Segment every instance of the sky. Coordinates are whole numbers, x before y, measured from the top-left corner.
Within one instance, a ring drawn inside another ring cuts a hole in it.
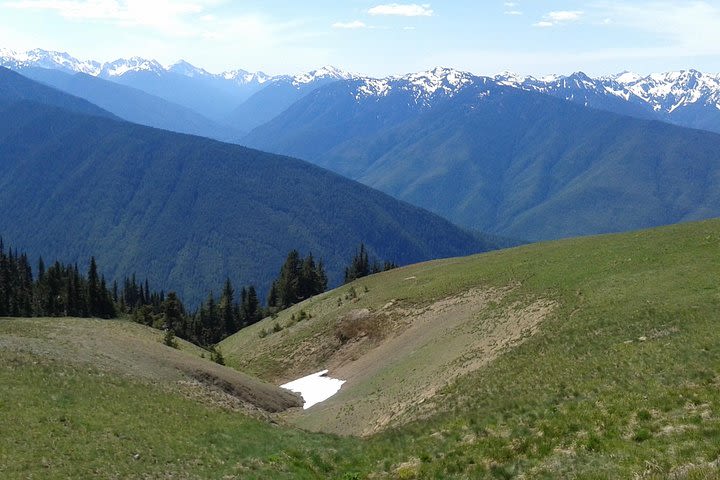
[[[214,73],[241,68],[271,74],[300,73],[329,64],[354,73],[379,77],[426,70],[436,66],[451,67],[486,76],[506,71],[537,76],[554,73],[567,74],[578,70],[594,76],[630,70],[641,74],[691,68],[714,73],[720,72],[720,0],[707,1],[625,0],[445,0],[423,3],[341,0],[0,0],[0,48],[22,51],[35,48],[64,51],[83,60],[110,61],[132,55],[155,59],[168,66],[181,58]]]

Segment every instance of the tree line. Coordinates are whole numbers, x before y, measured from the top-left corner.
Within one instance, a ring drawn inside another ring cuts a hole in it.
[[[39,259],[36,278],[26,255],[10,248],[5,251],[5,245],[0,238],[0,316],[30,317],[39,316],[57,317],[63,316],[112,318],[117,315],[112,293],[108,290],[104,276],[98,275],[98,269],[94,257],[90,260],[90,266],[86,276],[79,271],[77,264],[64,264],[57,261],[46,268],[43,258]]]
[[[228,277],[218,298],[211,292],[195,311],[189,313],[176,293],[152,290],[147,279],[140,282],[134,274],[109,287],[104,276],[100,274],[95,258],[91,257],[87,274],[82,274],[76,264],[64,264],[58,261],[47,267],[40,257],[36,277],[26,255],[10,248],[6,252],[4,243],[0,237],[0,316],[25,317],[82,317],[115,318],[120,315],[127,315],[136,322],[168,332],[198,345],[208,347],[268,316],[327,290],[328,280],[322,260],[316,261],[312,254],[304,257],[296,250],[290,251],[268,293],[266,307],[262,307],[255,286],[242,287],[238,293]],[[381,266],[376,260],[371,262],[365,246],[361,244],[349,266],[345,270],[345,282],[395,267],[394,263],[386,262]]]

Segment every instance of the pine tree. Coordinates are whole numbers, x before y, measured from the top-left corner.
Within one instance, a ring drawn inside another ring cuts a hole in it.
[[[268,294],[267,303],[267,304],[269,308],[273,308],[278,307],[278,301],[277,282],[273,281],[271,285],[271,288]]]
[[[166,299],[163,303],[161,307],[163,318],[164,328],[175,333],[182,332],[185,321],[185,312],[182,304],[175,292],[169,292]]]
[[[280,273],[277,283],[278,306],[282,308],[286,308],[298,302],[300,297],[299,295],[300,279],[302,265],[300,255],[296,249],[289,252],[289,253]]]
[[[219,305],[222,335],[223,337],[228,336],[234,333],[238,330],[234,309],[234,291],[230,279],[227,278],[224,286]]]
[[[102,302],[100,288],[100,280],[98,274],[96,261],[94,255],[91,259],[88,275],[88,286],[87,290],[88,306],[89,315],[93,317],[101,316],[102,312]]]
[[[242,308],[245,319],[245,325],[251,325],[258,322],[260,319],[260,304],[257,295],[255,287],[251,285],[247,290],[247,295]]]

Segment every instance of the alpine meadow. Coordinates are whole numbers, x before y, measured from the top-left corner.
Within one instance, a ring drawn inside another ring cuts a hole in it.
[[[465,479],[720,479],[720,72],[720,0],[607,2],[458,1],[423,3],[172,0],[153,2],[72,0],[61,2],[0,2],[0,473],[2,479],[290,479],[376,480]]]

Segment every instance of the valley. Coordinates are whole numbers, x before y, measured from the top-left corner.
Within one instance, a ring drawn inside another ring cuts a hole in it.
[[[583,479],[692,480],[720,478],[720,76],[720,2],[639,1],[491,2],[380,3],[370,0],[347,2],[73,1],[0,3],[0,478],[295,480]]]

